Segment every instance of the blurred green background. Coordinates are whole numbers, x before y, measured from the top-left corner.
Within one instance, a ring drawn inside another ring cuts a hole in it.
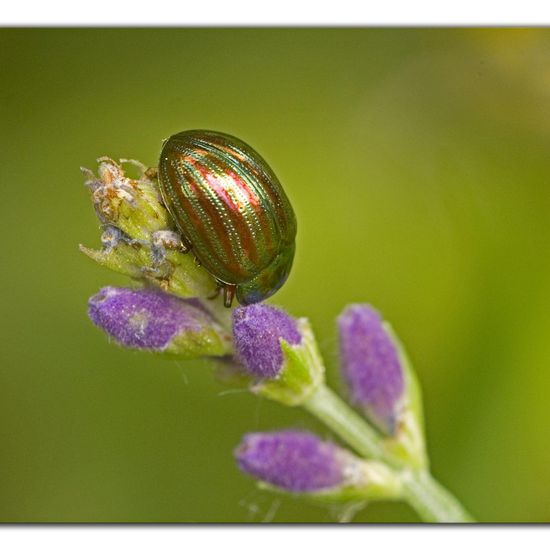
[[[100,230],[78,167],[94,167],[97,156],[132,157],[155,165],[162,139],[187,128],[210,128],[237,135],[258,149],[279,175],[294,205],[299,221],[297,257],[289,282],[271,301],[311,319],[327,361],[331,383],[340,389],[334,319],[348,302],[369,301],[382,311],[406,344],[423,384],[432,470],[482,522],[550,522],[550,258],[547,251],[550,235],[550,30],[401,29],[1,29],[0,34],[0,171],[2,228],[0,410],[0,521],[183,522],[322,522],[335,520],[334,510],[261,493],[236,467],[231,453],[244,432],[292,426],[328,433],[304,413],[238,393],[225,394],[206,363],[185,364],[114,347],[86,318],[87,298],[105,284],[125,284],[125,279],[102,269],[78,252],[77,245],[98,246]],[[405,504],[374,504],[359,513],[354,521],[416,521],[416,515]]]

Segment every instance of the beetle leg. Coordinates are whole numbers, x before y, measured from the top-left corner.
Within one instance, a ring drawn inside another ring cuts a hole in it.
[[[235,295],[236,289],[236,285],[232,285],[226,284],[223,287],[224,306],[227,308],[230,308],[232,304],[233,299]]]
[[[223,287],[223,283],[221,283],[218,281],[217,280],[217,285],[215,291],[210,295],[205,298],[209,300],[213,300],[215,299],[219,296],[220,292]]]

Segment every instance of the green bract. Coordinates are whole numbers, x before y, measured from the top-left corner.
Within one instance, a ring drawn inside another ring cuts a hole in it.
[[[280,374],[274,380],[263,380],[251,387],[254,392],[289,406],[300,405],[315,392],[324,381],[324,365],[313,333],[309,323],[306,319],[298,319],[298,329],[302,337],[301,344],[292,345],[281,339],[281,346],[283,354],[283,363]]]
[[[128,176],[120,164],[107,157],[101,157],[98,161],[98,175],[87,169],[82,169],[91,192],[95,210],[104,227],[102,238],[103,250],[93,250],[81,245],[80,250],[101,265],[118,272],[159,287],[163,290],[184,298],[191,297],[209,297],[216,293],[217,286],[215,279],[197,264],[192,255],[185,253],[185,249],[175,233],[170,215],[163,204],[158,189],[155,171],[145,167],[136,161],[123,161],[138,166],[140,174],[135,179]]]

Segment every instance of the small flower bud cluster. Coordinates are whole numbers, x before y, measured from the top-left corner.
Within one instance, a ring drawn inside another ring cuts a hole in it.
[[[305,431],[291,430],[284,431],[252,433],[245,435],[241,443],[235,450],[234,454],[240,469],[245,473],[260,480],[265,488],[307,495],[320,500],[345,501],[357,499],[361,500],[381,498],[388,499],[397,498],[401,491],[401,485],[389,469],[379,462],[363,460],[334,443],[322,440],[313,434]]]
[[[253,391],[269,398],[290,406],[300,405],[313,393],[324,380],[324,367],[312,332],[307,321],[303,319],[294,319],[282,310],[262,304],[255,304],[249,306],[236,308],[233,313],[233,335],[236,359],[253,378],[256,382],[252,387]]]
[[[384,322],[378,312],[368,304],[355,304],[347,307],[338,319],[340,342],[342,371],[348,387],[351,402],[361,409],[370,422],[386,436],[385,443],[386,450],[398,461],[414,468],[423,468],[427,465],[420,389],[407,357],[399,341],[388,323]]]
[[[181,299],[158,290],[105,287],[97,294],[90,298],[88,312],[91,320],[122,346],[158,352],[166,352],[176,354],[183,358],[192,358],[206,356],[225,356],[232,352],[231,337],[205,308],[198,299]]]
[[[368,305],[349,305],[339,317],[338,322],[343,373],[350,391],[351,401],[363,409],[368,418],[383,432],[390,435],[394,434],[402,410],[405,385],[404,372],[394,343],[384,327],[379,313]]]
[[[232,337],[198,299],[181,299],[155,289],[132,289],[106,287],[89,300],[89,313],[91,320],[117,342],[126,347],[165,353],[173,353],[185,358],[233,356],[233,360],[253,381],[252,389],[258,393],[288,405],[303,404],[323,381],[323,367],[309,326],[278,309],[261,303],[233,310],[233,333]],[[365,460],[332,443],[321,440],[312,433],[290,430],[276,432],[248,434],[234,453],[242,471],[256,478],[268,488],[336,500],[398,498],[401,493],[400,483],[391,470],[381,462]],[[339,318],[342,364],[350,392],[350,398],[387,437],[394,446],[402,445],[403,434],[409,438],[412,432],[399,428],[407,425],[407,378],[400,351],[378,315],[370,306],[353,305],[347,308]]]
[[[246,435],[234,453],[241,470],[250,475],[282,489],[293,492],[308,492],[334,488],[346,483],[346,471],[359,462],[352,454],[329,442],[323,441],[309,432],[286,430],[272,433],[251,433]]]
[[[146,167],[137,161],[122,161],[118,163],[107,157],[100,157],[97,176],[89,169],[81,169],[86,179],[86,185],[91,191],[94,208],[104,230],[101,240],[103,247],[100,251],[81,246],[81,251],[96,262],[110,269],[158,287],[167,292],[185,298],[198,296],[205,298],[216,293],[217,283],[206,271],[198,266],[175,231],[169,215],[160,197],[156,171]],[[133,165],[140,173],[136,180],[127,176],[122,163]]]
[[[86,178],[86,184],[92,192],[92,198],[98,217],[104,224],[116,226],[127,235],[137,241],[149,239],[152,234],[169,226],[169,216],[161,201],[153,179],[154,173],[136,161],[125,161],[137,166],[141,174],[139,179],[133,179],[127,176],[121,165],[108,157],[101,157],[98,161],[98,174],[97,178],[89,169],[81,169]]]
[[[410,393],[413,389],[404,357],[388,326],[382,320],[379,314],[369,305],[352,305],[345,309],[338,322],[343,373],[349,389],[350,401],[359,407],[376,428],[387,437],[387,447],[397,460],[404,459],[420,465],[423,461],[422,430],[419,417],[414,415]],[[261,304],[235,309],[233,316],[233,336],[236,356],[242,365],[257,382],[253,388],[263,395],[288,405],[304,404],[323,380],[323,366],[308,325],[302,320],[294,319],[281,310]],[[341,494],[351,481],[343,475],[358,458],[350,459],[350,454],[331,444],[321,442],[311,434],[284,431],[271,434],[253,434],[247,437],[235,453],[242,470],[268,484],[290,492],[316,492],[330,489],[331,494]],[[369,495],[392,495],[397,491],[395,479],[379,463],[369,462]],[[363,486],[366,481],[355,478],[354,487]],[[372,483],[373,478],[381,480],[377,485]],[[364,468],[355,471],[367,472]]]
[[[256,304],[245,307],[239,307],[233,311],[233,330],[236,350],[242,363],[250,374],[261,379],[272,379],[278,376],[283,366],[284,358],[281,346],[281,339],[292,345],[301,344],[302,338],[295,320],[280,309],[260,304]]]

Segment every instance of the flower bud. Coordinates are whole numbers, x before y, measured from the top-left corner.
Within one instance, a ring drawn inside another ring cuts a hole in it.
[[[382,431],[387,434],[393,434],[403,405],[404,383],[404,375],[396,347],[385,330],[380,315],[368,305],[349,305],[338,319],[343,372],[349,387],[352,401],[363,409],[371,421]]]
[[[399,341],[388,324],[383,322],[378,312],[368,304],[355,304],[347,307],[340,316],[338,320],[342,366],[343,374],[349,388],[351,401],[362,409],[369,420],[383,433],[388,436],[386,447],[396,458],[416,467],[423,467],[426,463],[420,390],[415,376],[407,357]]]
[[[207,271],[198,265],[192,254],[186,254],[187,250],[178,233],[173,231],[173,222],[161,199],[155,170],[147,168],[137,161],[115,161],[107,157],[100,157],[97,176],[85,167],[81,169],[86,179],[86,186],[92,191],[92,199],[96,213],[104,229],[102,237],[103,250],[94,250],[80,245],[81,251],[96,262],[110,269],[156,286],[165,291],[184,298],[195,297],[205,298],[213,295],[217,288],[217,282]],[[136,180],[128,177],[123,169],[122,164],[131,164],[138,167],[140,174]]]
[[[306,319],[296,320],[281,310],[264,304],[254,304],[249,306],[236,308],[233,313],[233,335],[237,360],[241,363],[245,370],[257,380],[251,391],[290,406],[302,404],[313,392],[323,380],[324,368],[314,337]]]
[[[287,491],[298,492],[313,491],[336,487],[344,483],[346,464],[353,460],[353,456],[331,443],[322,441],[311,433],[289,430],[270,433],[253,433],[246,435],[235,453],[240,468],[250,475]]]
[[[91,320],[122,346],[158,352],[174,353],[186,358],[192,358],[204,356],[224,356],[232,352],[231,337],[197,299],[181,299],[157,290],[104,287],[99,293],[90,298],[88,313]]]
[[[134,240],[146,240],[156,231],[170,228],[170,218],[161,200],[156,184],[146,169],[135,161],[126,161],[141,166],[139,179],[132,179],[126,175],[122,165],[107,157],[100,157],[99,161],[97,178],[90,170],[81,169],[87,179],[86,184],[92,191],[92,198],[98,216],[103,223],[116,226]]]
[[[295,493],[303,493],[335,499],[358,498],[391,498],[399,493],[400,485],[388,468],[381,464],[360,459],[348,451],[332,443],[321,440],[317,436],[305,431],[286,430],[284,431],[247,434],[234,452],[240,470],[258,479],[269,488]]]
[[[250,374],[261,379],[272,379],[278,376],[283,366],[284,359],[281,347],[281,340],[295,345],[300,343],[302,339],[295,320],[280,309],[260,304],[256,304],[248,306],[236,308],[233,313],[233,329],[236,352],[243,365]]]

